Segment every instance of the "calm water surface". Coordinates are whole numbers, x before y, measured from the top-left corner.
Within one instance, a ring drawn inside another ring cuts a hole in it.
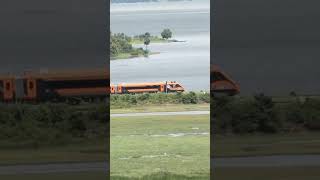
[[[176,3],[172,4],[166,10],[162,5],[162,9],[155,5],[148,4],[145,11],[141,10],[141,5],[125,5],[125,7],[116,7],[117,10],[111,11],[111,28],[112,32],[122,32],[129,35],[135,35],[149,32],[153,35],[159,35],[164,28],[170,28],[174,33],[174,38],[180,40],[187,41],[176,43],[152,43],[148,48],[154,52],[160,52],[160,54],[152,55],[147,58],[136,58],[124,60],[119,60],[111,61],[111,83],[134,82],[172,81],[179,81],[186,89],[191,91],[209,90],[209,75],[210,53],[210,18],[209,1],[202,1],[200,3],[190,4],[182,3],[185,9],[177,8]],[[206,2],[208,6],[202,4]],[[136,8],[136,12],[131,10]]]

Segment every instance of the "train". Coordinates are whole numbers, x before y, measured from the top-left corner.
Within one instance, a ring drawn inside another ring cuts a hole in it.
[[[183,86],[179,83],[175,81],[166,81],[162,82],[158,82],[142,83],[123,83],[115,85],[116,84],[111,84],[110,87],[111,94],[121,94],[150,93],[159,93],[157,92],[163,93],[182,92],[184,92],[185,91]]]
[[[47,101],[58,102],[67,101],[71,103],[79,103],[80,100],[93,101],[106,99],[107,96],[110,91],[109,82],[109,73],[103,69],[96,69],[94,70],[54,71],[55,72],[25,72],[22,76],[4,75],[0,76],[0,101],[5,102],[40,102]]]
[[[234,81],[228,74],[221,70],[221,68],[216,65],[211,65],[211,69],[210,74],[211,81],[210,85],[211,93],[213,96],[217,96],[224,95],[232,96],[236,95],[240,93],[240,88],[239,84]]]
[[[63,102],[78,103],[81,101],[95,102],[98,100],[105,100],[109,94],[125,94],[148,93],[167,93],[184,92],[185,90],[181,84],[175,81],[152,82],[146,83],[130,83],[110,84],[110,79],[108,70],[104,69],[94,69],[90,70],[76,70],[33,72],[25,72],[22,76],[6,75],[0,75],[0,102],[44,102],[48,101],[53,102]],[[211,66],[211,93],[214,95],[222,94],[235,95],[240,93],[240,89],[239,85],[217,66]]]
[[[67,102],[73,104],[79,104],[81,101],[92,102],[102,101],[106,99],[109,94],[125,94],[148,93],[162,93],[183,92],[184,90],[183,86],[175,81],[156,82],[146,83],[132,83],[110,84],[109,72],[104,69],[97,69],[93,70],[54,71],[40,72],[26,72],[21,76],[6,75],[0,76],[0,102]]]

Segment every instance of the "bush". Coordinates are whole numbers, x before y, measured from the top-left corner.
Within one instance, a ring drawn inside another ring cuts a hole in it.
[[[260,94],[252,97],[214,97],[211,102],[211,127],[214,133],[218,134],[235,133],[265,133],[288,132],[311,130],[320,130],[320,99],[307,99],[304,103],[297,98],[296,98],[285,103],[281,103],[277,104],[273,102],[272,98]]]
[[[24,105],[17,104],[13,105],[0,105],[0,134],[1,148],[5,144],[9,147],[22,147],[20,146],[37,148],[43,145],[47,146],[52,145],[65,144],[74,142],[80,139],[92,139],[105,137],[108,131],[106,129],[109,123],[107,120],[108,112],[108,108],[105,104],[101,105],[96,104],[83,106],[83,107],[60,104],[46,104],[36,105],[26,104]]]
[[[187,93],[167,93],[169,94],[161,93],[157,93],[149,94],[151,93],[137,94],[115,94],[111,95],[110,104],[112,109],[113,108],[127,108],[131,106],[137,105],[160,104],[188,104],[209,103],[210,101],[210,94],[208,93],[199,93],[189,92]]]

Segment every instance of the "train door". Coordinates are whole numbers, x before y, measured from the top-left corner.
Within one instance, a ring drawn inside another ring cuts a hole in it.
[[[163,84],[161,85],[160,86],[160,92],[165,92],[165,88],[166,88],[164,84]]]
[[[118,85],[117,88],[117,92],[118,94],[122,94],[123,92],[123,90],[122,85]]]
[[[115,94],[116,90],[116,86],[112,85],[110,87],[110,92],[111,94]]]
[[[37,97],[37,84],[36,79],[31,78],[27,78],[26,81],[27,97],[25,97],[29,100],[35,100]]]

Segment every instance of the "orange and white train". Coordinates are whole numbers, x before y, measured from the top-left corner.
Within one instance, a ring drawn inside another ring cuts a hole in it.
[[[160,82],[140,83],[130,83],[112,84],[110,86],[110,93],[113,94],[125,94],[144,93],[155,93],[160,92],[164,93],[179,92],[183,92],[184,90],[183,86],[179,83],[175,81],[165,81],[164,82]]]
[[[114,85],[110,85],[109,72],[103,69],[96,69],[94,70],[60,71],[36,73],[34,72],[28,72],[21,76],[12,76],[10,75],[0,76],[0,102],[14,102],[18,101],[25,102],[62,102],[66,101],[74,103],[78,103],[82,101],[96,102],[98,100],[103,100],[107,98],[108,94],[114,94],[155,93],[159,92],[163,93],[180,92],[184,91],[182,85],[174,81],[170,81],[149,83],[125,83]]]
[[[146,83],[130,83],[110,84],[109,71],[102,69],[97,69],[93,70],[61,71],[39,73],[29,72],[19,77],[10,75],[0,76],[0,102],[29,101],[33,102],[52,101],[73,101],[78,102],[79,100],[94,101],[107,98],[107,94],[125,94],[148,93],[163,93],[184,92],[185,90],[181,84],[175,81],[154,82]],[[240,91],[239,85],[234,81],[225,73],[215,66],[211,66],[211,91],[213,95],[218,94],[237,95]]]

